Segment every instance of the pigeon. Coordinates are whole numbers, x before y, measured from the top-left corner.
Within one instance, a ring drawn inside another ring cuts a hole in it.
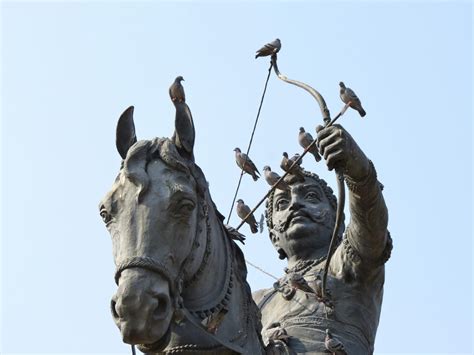
[[[300,126],[299,131],[298,140],[301,147],[305,148],[306,150],[314,140],[310,133],[306,132],[304,128]],[[309,151],[314,157],[317,163],[321,160],[321,156],[319,154],[316,144],[314,144],[309,150]]]
[[[228,236],[233,240],[241,242],[243,244],[245,244],[245,236],[239,232],[234,228],[229,225],[225,224],[226,231]]]
[[[312,282],[311,283],[313,290],[314,288],[315,293],[319,299],[322,299],[322,283],[321,276],[317,273],[315,273],[315,280]]]
[[[346,350],[345,352],[344,346],[340,341],[335,338],[333,338],[331,333],[330,333],[329,329],[326,329],[325,345],[326,349],[332,353],[334,355],[347,355]]]
[[[171,99],[174,103],[177,102],[185,102],[185,94],[184,89],[181,83],[181,81],[185,81],[184,80],[182,76],[178,76],[170,87],[169,90],[169,94]]]
[[[237,165],[245,172],[251,175],[254,181],[257,181],[260,175],[255,165],[252,161],[246,154],[241,152],[240,148],[235,148],[234,151]]]
[[[300,160],[300,155],[299,153],[295,153],[289,160],[290,160],[292,164],[293,163],[297,161],[299,162],[295,163],[299,166],[303,165],[302,164],[303,159],[301,158]]]
[[[211,333],[211,334],[215,334],[217,331],[224,318],[228,311],[226,308],[222,308],[220,311],[209,316],[207,323],[207,331]]]
[[[255,58],[273,55],[279,52],[281,48],[281,43],[279,39],[278,38],[273,41],[269,43],[266,44],[256,52],[256,54]]]
[[[285,328],[281,327],[280,323],[276,322],[271,324],[269,328],[264,331],[264,335],[269,341],[270,342],[279,340],[285,342],[290,338]]]
[[[280,176],[275,172],[271,171],[270,165],[269,167],[268,165],[263,168],[264,173],[264,177],[266,181],[269,185],[273,187],[277,182],[280,178]],[[283,180],[275,187],[281,190],[287,191],[291,190],[288,184]]]
[[[280,166],[282,169],[290,174],[297,176],[300,180],[304,180],[305,178],[302,170],[301,167],[297,164],[290,170],[291,165],[292,167],[293,162],[288,157],[288,156],[287,152],[283,152],[283,157]]]
[[[237,215],[243,220],[248,216],[251,211],[251,209],[246,205],[242,199],[238,199],[240,200],[237,200]],[[253,214],[252,214],[244,221],[249,224],[252,233],[254,234],[258,232],[258,224]]]
[[[291,287],[301,290],[305,292],[314,294],[315,292],[309,285],[308,283],[301,274],[294,272],[288,276],[288,282]]]
[[[343,82],[339,82],[340,90],[340,97],[342,101],[346,104],[349,104],[350,107],[358,111],[361,117],[364,117],[366,114],[365,110],[362,107],[360,100],[354,92],[354,91],[349,88],[347,88]]]
[[[173,142],[176,146],[181,155],[182,155],[194,162],[193,150],[195,139],[195,129],[191,112],[187,104],[183,101],[184,102],[175,102],[176,113],[175,118],[175,130],[172,139]]]

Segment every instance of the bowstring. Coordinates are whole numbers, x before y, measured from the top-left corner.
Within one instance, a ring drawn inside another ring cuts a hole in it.
[[[246,154],[248,158],[253,140],[260,114],[267,88],[273,65],[273,62],[270,62],[270,66],[268,70],[268,76],[267,76],[263,92],[257,114],[253,129],[251,135]],[[229,224],[230,219],[232,214],[234,205],[241,183],[244,172],[244,168],[247,163],[247,159],[242,166],[241,172],[235,193],[233,199],[230,209],[226,224]]]

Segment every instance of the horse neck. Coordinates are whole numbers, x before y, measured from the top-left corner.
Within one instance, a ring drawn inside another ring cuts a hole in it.
[[[237,248],[229,238],[225,229],[214,208],[210,207],[208,221],[201,222],[204,226],[198,236],[201,250],[197,255],[203,255],[199,259],[203,268],[198,277],[183,290],[183,296],[184,306],[195,316],[202,320],[214,314],[221,312],[223,308],[227,309],[227,313],[219,327],[219,335],[242,347],[245,354],[262,354],[263,345],[260,335],[260,325],[257,307],[252,300],[250,290],[245,278],[245,263],[242,257],[237,257]],[[210,255],[205,257],[206,249]]]

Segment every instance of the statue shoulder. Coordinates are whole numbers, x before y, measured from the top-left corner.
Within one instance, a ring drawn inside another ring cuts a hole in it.
[[[252,296],[254,301],[260,309],[263,305],[276,291],[273,287],[268,289],[264,289],[258,290],[252,293]]]

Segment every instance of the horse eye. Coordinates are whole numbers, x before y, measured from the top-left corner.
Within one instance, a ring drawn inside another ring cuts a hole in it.
[[[189,213],[193,211],[195,207],[195,203],[189,200],[183,200],[180,205],[180,209],[181,211]]]
[[[111,218],[110,214],[104,209],[103,208],[100,212],[100,215],[104,223],[106,223],[110,222]]]

